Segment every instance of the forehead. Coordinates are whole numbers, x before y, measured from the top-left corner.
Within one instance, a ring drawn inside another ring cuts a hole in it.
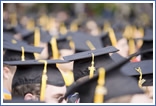
[[[46,89],[46,93],[47,91],[49,95],[55,95],[60,94],[64,95],[66,92],[66,86],[56,86],[47,84]]]

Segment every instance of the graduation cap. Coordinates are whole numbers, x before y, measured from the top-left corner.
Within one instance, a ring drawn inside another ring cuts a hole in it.
[[[111,56],[111,57],[114,62],[118,62],[124,59],[125,59],[127,58],[123,57],[118,53],[113,53]]]
[[[102,48],[103,48],[102,43],[99,38],[100,37],[95,37],[86,33],[82,32],[76,32],[72,37],[73,43],[74,41],[75,49],[76,53],[79,52],[91,50]]]
[[[7,42],[3,42],[3,48],[5,51],[5,55],[4,53],[3,59],[4,61],[8,61],[23,60],[21,61],[27,60],[34,59],[34,54],[32,53],[41,53],[41,52],[43,49],[44,48],[40,48],[32,46],[25,44],[13,43]]]
[[[106,47],[101,49],[98,49],[90,51],[83,52],[77,53],[73,55],[63,57],[64,59],[65,60],[70,61],[74,61],[74,65],[73,69],[74,73],[74,77],[75,81],[82,77],[90,74],[90,76],[93,76],[95,70],[100,67],[103,66],[105,66],[111,64],[113,61],[109,55],[109,53],[117,52],[118,51],[115,47],[111,46],[110,47]]]
[[[58,50],[65,49],[69,49],[70,50],[75,48],[75,47],[74,43],[72,39],[73,33],[72,32],[68,32],[66,35],[62,35],[54,36],[47,40],[48,42],[48,49],[49,57],[53,56],[55,53],[53,52],[58,52]],[[54,49],[55,47],[55,51]]]
[[[153,49],[153,30],[146,30],[145,32],[145,36],[142,38],[143,42],[143,44],[141,48],[140,47],[140,51],[146,50],[149,49]],[[153,59],[153,52],[153,51],[146,54],[141,55],[141,60],[144,60]]]
[[[153,84],[153,60],[143,60],[145,61],[136,62],[132,62],[127,64],[121,68],[121,72],[128,76],[132,76],[137,78],[140,82],[138,83],[140,87],[143,86],[152,86]]]
[[[4,62],[4,64],[13,65],[13,66],[17,66],[17,69],[15,74],[13,78],[12,88],[15,88],[17,86],[27,84],[41,84],[41,88],[40,99],[42,101],[44,101],[44,94],[46,86],[46,84],[57,86],[64,86],[65,84],[61,73],[56,66],[56,63],[65,63],[68,61],[60,60],[27,60],[25,61],[8,61]]]
[[[119,68],[128,62],[133,57],[141,54],[146,53],[151,51],[151,49],[140,52],[138,52],[130,56],[126,59],[123,59],[117,63],[115,63],[105,66],[107,67],[98,68],[99,72],[98,70],[99,73],[93,75],[95,76],[91,78],[92,79],[87,78],[76,81],[75,83],[71,85],[70,90],[69,88],[64,98],[66,98],[67,97],[74,92],[79,92],[80,96],[80,102],[83,103],[93,103],[91,102],[99,103],[103,103],[103,101],[105,101],[115,97],[118,97],[126,95],[139,93],[143,93],[143,92],[139,87],[135,78],[125,76],[125,75],[120,72]],[[98,87],[97,85],[98,83]]]
[[[99,36],[102,42],[103,46],[103,47],[110,46],[116,46],[117,45],[117,41],[118,41],[123,38],[122,33],[120,32],[114,32],[113,28],[109,28],[109,31],[108,32],[104,32]]]

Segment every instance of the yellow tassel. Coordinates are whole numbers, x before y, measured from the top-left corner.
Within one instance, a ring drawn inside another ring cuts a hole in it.
[[[104,23],[103,31],[106,32],[108,32],[110,27],[111,27],[110,23],[109,22],[105,22],[107,23]]]
[[[18,43],[17,42],[17,41],[13,39],[10,41],[14,44]]]
[[[16,13],[12,13],[10,16],[11,22],[11,26],[15,27],[17,24],[17,18]]]
[[[96,49],[92,43],[88,40],[86,42],[87,46],[91,49],[89,50],[95,50]]]
[[[48,77],[47,76],[47,61],[45,60],[40,60],[38,61],[44,63],[44,67],[42,76],[41,89],[40,97],[40,101],[44,101],[45,95],[45,91]]]
[[[34,46],[37,47],[39,46],[40,42],[40,29],[39,28],[35,28],[34,39]],[[38,59],[39,54],[38,53],[34,53],[35,59]]]
[[[76,23],[72,23],[70,26],[70,31],[73,32],[77,32],[78,30],[78,25]]]
[[[103,103],[104,99],[104,95],[108,94],[107,93],[107,89],[104,87],[105,83],[105,69],[103,68],[99,68],[99,74],[98,83],[97,81],[98,85],[97,85],[95,90],[94,103]]]
[[[74,50],[75,48],[75,43],[73,41],[71,36],[69,36],[68,35],[67,40],[69,40],[69,44],[70,48]]]
[[[32,19],[30,20],[29,20],[26,26],[26,29],[30,31],[34,30],[35,26],[35,23],[33,19]]]
[[[9,94],[3,93],[3,99],[6,100],[11,100],[12,98],[13,97]]]
[[[51,47],[53,55],[53,59],[59,59],[59,53],[57,45],[57,42],[55,37],[52,37],[51,41],[50,42],[52,49]]]
[[[21,47],[22,51],[21,61],[25,61],[24,48],[23,46]]]
[[[68,31],[67,30],[66,25],[65,27],[64,22],[60,27],[60,33],[63,35],[67,34]]]
[[[129,55],[130,55],[134,53],[135,53],[136,49],[135,51],[135,43],[134,39],[129,39]]]
[[[117,40],[113,29],[111,28],[109,28],[109,37],[111,41],[112,45],[112,46],[116,46],[117,44]]]
[[[90,76],[88,77],[92,78],[94,74],[95,69],[94,64],[94,54],[92,52],[92,59],[91,66],[87,68],[89,69],[87,70],[90,70]]]
[[[61,73],[64,79],[66,86],[70,86],[74,81],[74,79],[73,72],[71,71],[63,72],[62,70]]]
[[[142,84],[147,80],[143,79],[142,78],[142,72],[140,67],[134,69],[138,72],[139,72],[140,76],[139,77],[138,85],[141,89],[142,88]]]

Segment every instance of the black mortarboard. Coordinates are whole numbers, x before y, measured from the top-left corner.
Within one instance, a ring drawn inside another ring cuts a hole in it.
[[[30,84],[41,83],[42,75],[44,67],[44,62],[39,62],[39,60],[27,60],[25,61],[5,61],[4,64],[13,65],[13,66],[17,66],[17,70],[14,76],[12,85],[13,89],[15,86],[26,84]],[[64,63],[68,61],[60,60],[46,60],[47,62],[47,74],[48,78],[47,80],[47,84],[58,86],[64,86],[65,84],[61,73],[56,66],[56,63]]]
[[[125,74],[126,75],[136,77],[138,80],[140,75],[140,73],[135,69],[138,69],[140,67],[142,75],[142,79],[146,80],[145,81],[143,84],[143,86],[149,86],[153,85],[153,60],[143,60],[145,61],[136,62],[132,62],[127,64],[121,68],[121,72]]]
[[[122,60],[123,59],[125,59],[125,57],[123,57],[119,54],[117,53],[113,53],[111,56],[111,57],[114,62],[118,62]]]
[[[65,84],[64,80],[61,73],[56,66],[56,63],[64,63],[68,61],[60,60],[27,60],[25,61],[16,61],[4,62],[4,64],[13,65],[13,66],[17,66],[17,69],[13,78],[12,87],[13,88],[15,88],[17,86],[27,84],[41,84],[40,99],[42,101],[44,101],[44,97],[45,89],[47,84],[57,86],[64,86]]]
[[[77,53],[73,55],[63,57],[64,59],[65,60],[70,61],[74,61],[74,65],[73,69],[74,73],[74,77],[75,81],[80,78],[84,76],[89,75],[89,71],[88,67],[91,66],[92,58],[92,52],[94,55],[94,61],[95,69],[99,68],[99,67],[108,65],[112,63],[113,61],[109,55],[109,53],[112,53],[118,51],[115,47],[111,46],[110,47],[102,48],[103,49],[98,49],[90,51],[83,52]]]
[[[109,36],[110,33],[108,32],[104,32],[99,36],[102,42],[103,46],[104,47],[108,46],[112,46],[113,45],[113,41],[115,45],[113,46],[116,46],[115,42],[118,41],[124,37],[122,36],[121,32],[114,32],[115,36],[115,39],[111,41],[110,36],[109,38],[110,34]]]
[[[116,97],[118,97],[126,95],[139,93],[143,93],[143,91],[138,87],[137,80],[131,77],[126,76],[122,74],[119,70],[119,68],[128,62],[132,57],[137,56],[141,54],[146,53],[151,51],[151,49],[150,49],[140,52],[140,51],[130,56],[126,59],[124,59],[116,63],[111,64],[106,66],[105,68],[106,72],[105,82],[105,86],[107,89],[107,94],[104,96],[104,100],[107,100]],[[95,93],[95,88],[97,84],[97,80],[99,76],[99,72],[98,74],[95,74],[93,78],[89,79],[88,78],[77,81],[73,84],[71,86],[68,90],[64,98],[69,97],[67,96],[74,92],[79,92],[80,96],[80,102],[85,103],[92,103],[94,99]],[[103,95],[104,91],[105,91],[103,87],[102,89],[98,89],[100,90],[99,92],[100,94],[98,95]],[[104,79],[104,76],[103,77]],[[99,81],[98,82],[99,84]],[[98,94],[98,91],[97,92]]]
[[[52,45],[53,45],[51,41],[52,39],[54,36],[56,38],[57,47],[59,50],[64,49],[74,49],[74,45],[72,39],[72,37],[73,33],[71,32],[69,32],[65,35],[53,36],[52,38],[52,35],[51,38],[47,39],[48,43],[48,49],[49,57],[53,56],[52,55]]]
[[[99,37],[95,37],[86,33],[82,32],[76,32],[72,37],[72,39],[75,45],[75,48],[76,52],[88,51],[89,50],[94,49],[98,49],[103,47],[102,44],[101,39],[100,41]]]
[[[40,52],[44,49],[42,48],[40,48],[32,46],[25,44],[18,43],[14,44],[9,42],[3,42],[3,49],[5,49],[5,54],[3,58],[4,61],[9,61],[22,60],[23,57],[23,60],[29,60],[34,59],[34,54],[32,53],[42,53]]]

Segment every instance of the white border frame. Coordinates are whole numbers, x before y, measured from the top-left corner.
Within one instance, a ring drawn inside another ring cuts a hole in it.
[[[3,76],[3,71],[1,71],[1,101],[1,105],[155,105],[155,1],[1,1],[1,70],[3,70],[3,60],[2,62],[3,58],[3,52],[2,54],[3,48],[3,20],[3,3],[153,3],[153,42],[154,40],[153,47],[154,47],[153,50],[154,51],[153,54],[153,59],[154,57],[153,64],[153,75],[154,73],[153,80],[153,103],[61,103],[63,104],[55,103],[3,103],[3,91],[2,87],[3,85],[3,81],[2,77],[3,78],[2,74]]]

